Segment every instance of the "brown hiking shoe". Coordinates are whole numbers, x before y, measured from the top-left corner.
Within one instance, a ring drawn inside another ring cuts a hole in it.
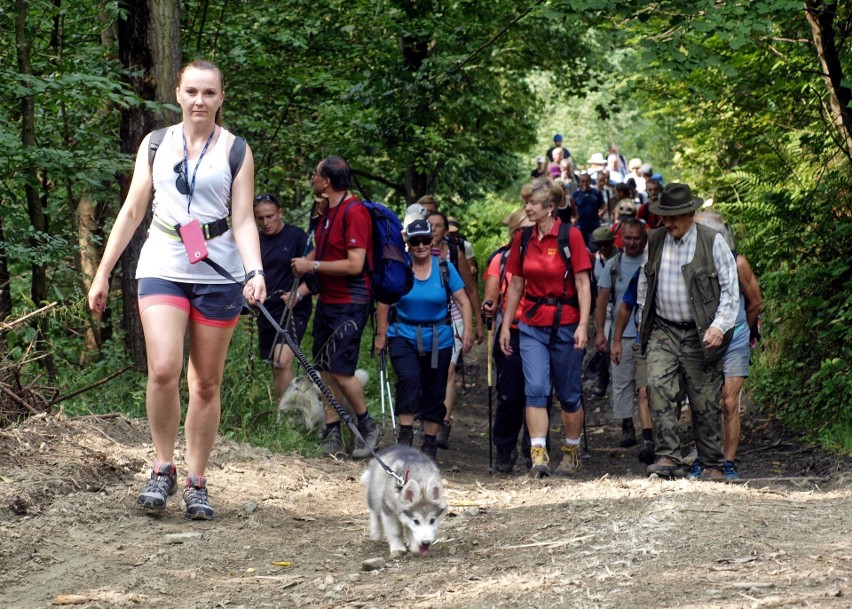
[[[554,472],[555,475],[566,476],[572,476],[577,473],[581,466],[580,451],[580,445],[570,446],[563,443],[560,449],[563,456],[562,460]]]
[[[532,465],[530,471],[530,477],[537,478],[549,477],[551,474],[549,464],[549,456],[545,447],[532,446],[530,450],[531,452]]]

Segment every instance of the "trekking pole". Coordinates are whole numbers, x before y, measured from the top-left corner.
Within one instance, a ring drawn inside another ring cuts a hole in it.
[[[592,458],[588,450],[588,437],[586,423],[586,411],[585,404],[582,404],[583,410],[583,439],[584,451],[581,458],[587,459]]]
[[[396,437],[397,429],[393,401],[389,376],[387,373],[386,364],[385,351],[380,352],[380,362],[381,370],[385,373],[383,374],[385,386],[387,392],[388,408],[390,413],[392,424],[392,431]]]
[[[386,417],[385,394],[385,376],[386,372],[384,362],[384,351],[379,353],[380,361],[380,388],[381,402],[382,424],[383,431],[386,428]]]
[[[492,369],[493,347],[493,317],[485,315],[484,309],[481,314],[487,329],[487,373],[488,395],[488,433],[489,455],[489,473],[493,474],[493,437],[492,422],[493,418],[492,399]],[[493,301],[489,300],[482,304],[490,308],[493,306]]]

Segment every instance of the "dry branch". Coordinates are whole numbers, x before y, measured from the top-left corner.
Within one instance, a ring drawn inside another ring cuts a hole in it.
[[[52,405],[74,397],[91,389],[101,385],[124,373],[133,366],[128,365],[123,368],[89,385],[74,391],[70,393],[55,399],[52,403]]]

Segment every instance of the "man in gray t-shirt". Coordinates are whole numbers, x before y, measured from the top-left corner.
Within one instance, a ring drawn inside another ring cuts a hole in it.
[[[624,221],[622,228],[622,239],[625,251],[608,260],[598,281],[598,294],[595,315],[596,328],[603,328],[607,325],[606,315],[616,315],[619,307],[607,307],[602,304],[610,301],[620,303],[632,277],[644,262],[647,237],[643,223],[633,218]],[[619,445],[623,447],[629,447],[637,444],[634,422],[636,386],[635,380],[636,364],[632,347],[637,338],[637,328],[632,315],[622,335],[623,355],[619,363],[613,362],[611,367],[612,387],[612,400],[614,416],[622,421],[622,439]],[[596,338],[596,347],[598,351],[609,351],[611,337],[606,332],[600,331]]]

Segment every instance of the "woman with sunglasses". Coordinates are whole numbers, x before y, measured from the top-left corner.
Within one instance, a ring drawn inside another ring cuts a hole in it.
[[[583,418],[581,366],[587,341],[591,299],[590,282],[591,259],[580,231],[571,225],[568,232],[569,269],[559,250],[559,236],[561,221],[554,213],[561,206],[565,195],[561,185],[547,179],[535,179],[520,190],[526,216],[535,225],[514,236],[505,272],[513,274],[507,290],[505,311],[515,311],[523,296],[524,304],[518,325],[519,343],[514,348],[511,341],[512,316],[504,316],[500,332],[500,347],[508,358],[518,349],[523,363],[526,402],[525,417],[531,440],[532,477],[546,477],[551,473],[546,442],[549,425],[547,402],[553,388],[560,402],[564,436],[561,447],[562,459],[554,473],[558,475],[573,475],[580,467],[580,442]],[[525,252],[521,256],[521,240],[529,234]]]
[[[377,331],[374,345],[377,352],[387,350],[397,376],[395,410],[399,425],[397,443],[411,446],[413,442],[413,424],[416,415],[423,422],[424,438],[421,450],[433,459],[437,457],[437,435],[445,416],[444,398],[454,339],[448,308],[452,299],[462,313],[463,325],[462,348],[465,353],[470,350],[472,343],[472,306],[465,292],[464,283],[453,266],[431,255],[431,248],[433,240],[432,227],[428,221],[418,219],[408,224],[406,231],[415,280],[412,289],[393,307],[379,303],[377,313]]]
[[[146,407],[155,453],[149,482],[137,499],[138,507],[154,512],[164,511],[168,497],[177,491],[175,447],[181,419],[180,380],[184,359],[184,335],[189,328],[188,403],[184,428],[186,439],[185,459],[187,472],[183,495],[188,519],[211,520],[214,512],[208,497],[205,473],[219,426],[221,406],[220,391],[227,349],[245,297],[250,304],[265,300],[265,285],[253,208],[254,163],[248,146],[240,168],[232,174],[229,156],[236,137],[221,127],[221,110],[224,99],[223,77],[217,66],[207,61],[195,61],[181,69],[176,94],[183,120],[168,129],[151,164],[149,158],[150,134],[144,138],[138,152],[128,194],[114,224],[87,298],[91,309],[102,313],[107,305],[109,275],[143,219],[153,194],[154,217],[136,269],[140,315],[146,343],[148,372]],[[205,249],[209,258],[233,277],[228,279],[203,262]]]

